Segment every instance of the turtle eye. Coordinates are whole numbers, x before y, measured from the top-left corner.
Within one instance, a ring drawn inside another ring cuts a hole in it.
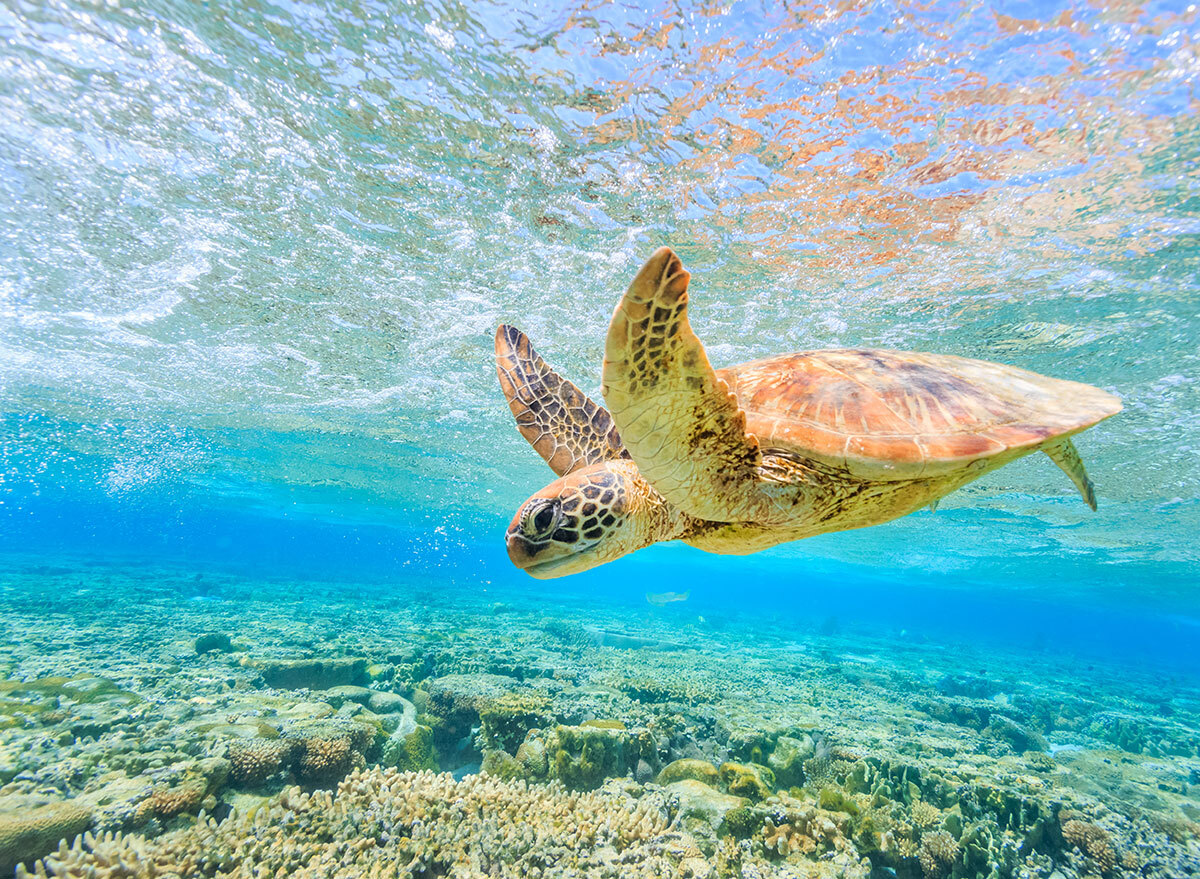
[[[547,536],[554,530],[560,520],[560,514],[557,502],[553,501],[541,501],[531,506],[524,517],[523,529],[529,536],[539,538]]]

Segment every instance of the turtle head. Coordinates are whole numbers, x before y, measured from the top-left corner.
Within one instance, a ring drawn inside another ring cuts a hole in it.
[[[633,462],[627,459],[604,461],[566,474],[532,496],[519,508],[506,532],[507,550],[512,563],[534,577],[547,579],[584,571],[661,540],[674,539],[679,516],[639,473]]]

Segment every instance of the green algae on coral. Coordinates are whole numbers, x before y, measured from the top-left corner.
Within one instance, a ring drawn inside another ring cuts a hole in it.
[[[527,771],[522,762],[515,757],[502,750],[491,749],[484,751],[481,766],[481,772],[505,780],[513,780],[527,778]]]
[[[606,778],[624,775],[630,768],[631,757],[630,736],[625,731],[598,727],[558,725],[554,730],[554,746],[550,750],[550,769],[553,776],[571,789],[590,790],[597,788]]]
[[[415,722],[408,728],[401,728],[391,735],[384,745],[380,762],[382,766],[395,768],[399,771],[414,771],[438,768],[432,728]]]
[[[369,680],[366,672],[367,662],[364,658],[339,658],[324,659],[266,660],[246,660],[244,664],[257,670],[268,686],[285,689],[301,689],[324,690],[341,685],[365,685]]]
[[[625,731],[627,728],[623,721],[615,719],[590,719],[582,722],[579,726],[603,729]]]
[[[498,749],[513,754],[524,739],[529,730],[547,725],[552,719],[549,698],[539,693],[521,691],[517,692],[507,692],[493,699],[484,700],[478,711],[481,728],[479,737],[485,748]]]
[[[197,654],[213,652],[225,653],[234,651],[234,647],[229,636],[223,633],[206,633],[196,638],[194,642],[194,649]]]
[[[774,773],[767,767],[756,764],[741,764],[727,761],[718,768],[721,785],[728,793],[755,801],[763,800],[770,796],[775,783]]]
[[[713,838],[729,830],[725,825],[726,816],[748,804],[745,798],[723,792],[694,779],[684,779],[667,784],[664,790],[677,799],[679,806],[679,813],[685,827],[690,832]]]
[[[719,782],[720,774],[717,767],[706,761],[693,758],[681,758],[665,766],[659,773],[656,780],[658,784],[667,785],[679,780],[690,779],[696,780],[715,787]]]
[[[806,735],[803,739],[782,735],[777,739],[774,747],[766,760],[766,764],[775,774],[779,787],[788,788],[803,785],[805,781],[804,764],[814,753],[814,744],[811,738]]]

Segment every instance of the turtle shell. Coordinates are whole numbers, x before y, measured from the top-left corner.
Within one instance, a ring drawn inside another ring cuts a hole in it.
[[[1117,397],[1090,385],[1050,378],[1011,366],[953,356],[878,350],[845,349],[804,352],[755,361],[716,371],[728,384],[745,413],[747,431],[755,435],[764,450],[776,449],[847,469],[856,476],[881,479],[908,479],[945,475],[1008,451],[1027,450],[1051,439],[1075,434],[1122,409]]]

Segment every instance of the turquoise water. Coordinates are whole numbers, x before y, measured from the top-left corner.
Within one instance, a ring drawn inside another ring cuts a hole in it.
[[[1177,852],[1142,874],[1170,876],[1197,852],[1200,500],[1199,12],[1183,3],[965,3],[405,4],[358,2],[11,2],[0,6],[0,627],[0,668],[12,682],[98,673],[155,704],[211,694],[203,674],[170,696],[151,680],[190,655],[212,592],[193,584],[222,583],[212,623],[255,654],[253,633],[237,629],[239,601],[252,617],[273,595],[305,634],[264,621],[263,656],[388,655],[399,640],[468,637],[483,656],[496,603],[510,605],[537,643],[541,616],[649,637],[685,633],[730,668],[779,667],[764,651],[789,632],[815,655],[849,654],[860,637],[890,671],[866,717],[919,677],[1030,667],[1029,692],[1095,692],[1099,711],[1171,726],[1188,746],[1141,747],[1036,713],[1051,750],[1115,748],[1169,762],[1167,802],[1121,799],[1122,778],[1085,793],[1129,820],[1170,813]],[[717,367],[803,348],[859,346],[934,351],[1012,364],[1118,393],[1125,411],[1076,439],[1101,501],[1094,514],[1044,456],[1019,460],[948,497],[938,507],[880,527],[814,538],[744,558],[708,556],[683,545],[656,546],[574,578],[538,583],[509,565],[502,535],[517,506],[552,476],[515,430],[493,373],[492,334],[501,321],[521,327],[553,365],[597,399],[607,319],[638,266],[659,245],[673,246],[692,273],[691,319]],[[7,797],[73,797],[93,782],[29,755],[36,722],[0,728],[0,821]],[[447,673],[508,673],[445,648],[439,661],[372,685],[408,698]],[[374,647],[330,637],[361,593],[401,635]],[[577,685],[602,666],[633,675],[649,655],[598,640],[577,668]],[[1084,876],[1097,865],[1058,838],[1023,875]],[[917,833],[903,856],[855,843],[877,875],[920,876]],[[105,644],[88,617],[122,608],[146,625]],[[486,755],[439,738],[437,768],[461,773]],[[1098,769],[1063,765],[1054,783],[1079,792]],[[141,641],[163,651],[154,674],[136,668]],[[103,828],[153,834],[174,826],[165,817],[148,830],[131,818]],[[688,590],[688,600],[657,609],[644,594]],[[1013,778],[1014,767],[979,763],[973,778]],[[53,627],[68,626],[73,649],[54,649]],[[611,708],[630,729],[647,720],[634,709]],[[754,714],[754,687],[730,691]],[[555,702],[557,723],[587,719]],[[945,875],[989,875],[964,861]],[[236,797],[215,791],[218,814]]]

